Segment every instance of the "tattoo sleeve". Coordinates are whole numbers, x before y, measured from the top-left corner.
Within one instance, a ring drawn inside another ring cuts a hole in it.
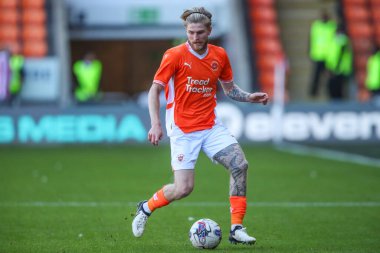
[[[248,102],[248,95],[249,97],[250,93],[244,91],[234,83],[232,82],[233,83],[223,84],[224,91],[227,96],[234,100],[242,102]]]
[[[245,156],[239,144],[233,144],[218,152],[213,158],[215,160],[221,164],[230,171],[230,196],[246,196],[246,183],[248,164],[245,158]]]

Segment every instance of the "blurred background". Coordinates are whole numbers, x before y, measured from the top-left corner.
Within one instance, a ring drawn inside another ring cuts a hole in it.
[[[195,6],[205,6],[213,15],[213,29],[210,42],[225,47],[231,60],[236,84],[248,91],[262,91],[270,93],[271,103],[267,107],[235,103],[219,92],[218,111],[234,135],[244,143],[265,142],[289,142],[322,145],[354,143],[369,143],[377,148],[380,137],[380,50],[380,0],[211,0],[207,1],[131,0],[0,0],[0,144],[81,143],[102,143],[145,142],[150,123],[147,108],[147,93],[164,51],[187,40],[180,16],[185,9]]]

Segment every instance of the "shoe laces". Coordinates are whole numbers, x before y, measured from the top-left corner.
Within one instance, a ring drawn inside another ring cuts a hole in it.
[[[244,227],[240,228],[242,229],[238,229],[234,232],[240,231],[240,233],[243,233],[247,235],[246,228]]]
[[[148,218],[148,216],[143,213],[145,212],[139,211],[141,212],[137,215],[140,215],[140,217],[137,222],[137,226],[140,227],[144,227]]]
[[[238,229],[235,231],[235,235],[244,240],[249,240],[253,238],[247,234],[246,228],[240,228],[242,229]]]

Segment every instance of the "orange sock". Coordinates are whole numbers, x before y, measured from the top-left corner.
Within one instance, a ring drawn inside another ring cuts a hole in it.
[[[148,206],[152,213],[155,209],[168,205],[170,202],[166,199],[164,195],[163,188],[162,188],[153,195],[148,201]]]
[[[230,204],[231,220],[231,224],[243,224],[243,220],[246,212],[247,203],[246,202],[246,197],[244,196],[230,196]]]

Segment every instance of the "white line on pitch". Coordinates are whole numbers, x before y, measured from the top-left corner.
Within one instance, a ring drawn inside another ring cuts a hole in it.
[[[0,202],[0,207],[119,207],[136,206],[137,202],[47,202],[37,201],[35,202]],[[380,202],[249,202],[247,206],[256,207],[284,207],[289,208],[312,207],[380,207]],[[226,202],[177,202],[172,204],[172,206],[204,207],[228,207],[230,203]]]
[[[299,155],[308,155],[321,158],[326,159],[345,162],[349,162],[362,165],[380,167],[380,159],[366,157],[364,156],[350,153],[322,148],[316,147],[312,147],[304,145],[291,143],[282,143],[282,145],[278,146],[277,145],[277,149],[286,152]]]

